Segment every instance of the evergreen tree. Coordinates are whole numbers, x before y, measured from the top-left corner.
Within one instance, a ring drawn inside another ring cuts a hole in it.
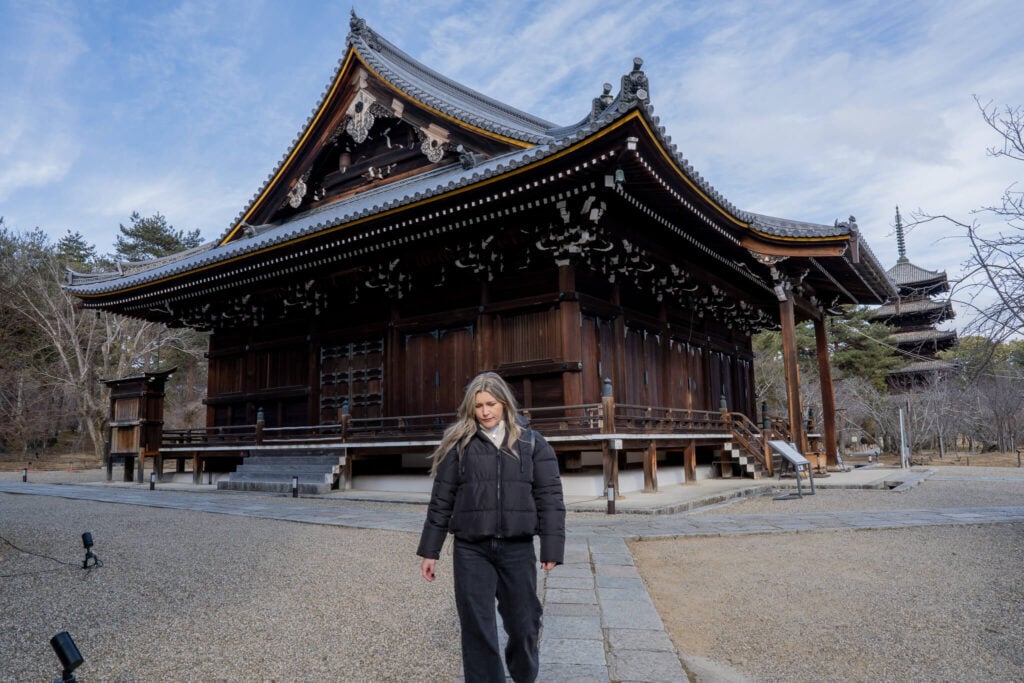
[[[88,243],[80,232],[73,232],[68,228],[67,234],[56,243],[56,256],[68,267],[81,272],[87,271],[97,259],[96,247]]]
[[[864,307],[846,307],[843,316],[829,318],[828,335],[831,345],[831,361],[834,379],[842,379],[854,377],[864,379],[879,391],[886,390],[886,377],[889,372],[904,363],[895,347],[888,340],[893,331],[889,325],[870,321],[870,310]]]
[[[168,224],[166,218],[158,212],[150,217],[144,218],[137,212],[133,212],[130,217],[130,226],[119,225],[120,234],[116,238],[115,253],[120,259],[128,261],[142,261],[167,256],[198,246],[202,243],[199,229],[191,231],[176,230]]]

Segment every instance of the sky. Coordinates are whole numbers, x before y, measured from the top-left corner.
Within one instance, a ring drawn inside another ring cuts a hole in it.
[[[916,211],[948,215],[965,222],[980,220],[974,209],[994,204],[1022,174],[1020,163],[987,154],[1000,141],[983,120],[974,97],[992,107],[1024,106],[1024,16],[1016,0],[782,1],[680,0],[472,0],[197,0],[0,0],[0,214],[8,228],[24,231],[39,227],[54,240],[77,231],[106,254],[132,213],[164,215],[172,226],[215,240],[229,228],[293,144],[345,53],[351,9],[391,42],[434,70],[501,101],[564,126],[584,118],[605,81],[617,86],[636,56],[643,57],[654,111],[684,157],[732,203],[744,210],[826,225],[853,215],[871,249],[886,268],[896,263],[895,206],[910,221]],[[967,250],[953,225],[928,222],[909,231],[906,250],[913,264],[957,277]]]

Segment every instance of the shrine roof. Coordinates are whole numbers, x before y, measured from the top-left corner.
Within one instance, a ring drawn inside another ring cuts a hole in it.
[[[674,168],[667,182],[656,176],[667,194],[679,198],[678,189],[687,186],[703,198],[717,219],[731,230],[790,244],[803,243],[857,244],[859,257],[842,256],[860,281],[881,302],[897,292],[851,220],[827,225],[773,217],[740,210],[725,198],[682,156],[653,111],[641,59],[634,59],[633,70],[622,77],[620,93],[612,97],[607,83],[603,95],[593,99],[589,112],[576,124],[560,127],[460,85],[416,61],[376,33],[353,13],[348,43],[351,51],[339,64],[321,100],[279,164],[221,239],[173,256],[145,263],[121,264],[117,272],[92,274],[68,273],[66,288],[73,294],[86,297],[101,297],[181,277],[191,272],[237,261],[247,255],[269,251],[312,235],[333,231],[412,205],[556,159],[570,148],[589,144],[617,126],[639,120],[640,129],[653,140],[658,162]],[[337,200],[293,214],[280,222],[252,225],[244,220],[278,180],[316,123],[353,55],[393,88],[445,118],[502,137],[510,150],[485,159],[471,158],[461,163],[451,163],[376,187],[370,187]],[[811,258],[819,271],[823,265]]]

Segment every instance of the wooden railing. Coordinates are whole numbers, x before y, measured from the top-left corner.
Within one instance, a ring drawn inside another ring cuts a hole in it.
[[[732,412],[728,414],[729,421],[733,436],[738,443],[764,467],[768,474],[772,474],[772,464],[766,452],[767,439],[771,436],[765,434],[743,413]]]
[[[728,432],[729,428],[727,423],[720,412],[666,408],[625,404],[615,404],[615,431],[622,433],[667,433],[692,431],[707,432]]]
[[[313,445],[333,442],[358,443],[374,442],[439,440],[447,426],[456,419],[455,413],[367,418],[353,418],[345,413],[337,423],[288,427],[265,427],[260,421],[255,424],[189,429],[164,429],[161,448],[180,451],[190,447],[206,450],[224,450],[281,445]],[[615,404],[612,400],[599,403],[562,406],[534,407],[521,411],[531,426],[548,436],[567,436],[611,434],[729,433],[729,421],[722,413],[627,404]]]

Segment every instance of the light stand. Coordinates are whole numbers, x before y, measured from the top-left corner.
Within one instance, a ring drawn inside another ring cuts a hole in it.
[[[86,551],[85,557],[83,561],[82,568],[87,570],[90,566],[90,559],[92,562],[92,566],[96,566],[99,564],[99,560],[96,554],[92,551],[93,543],[93,539],[91,533],[85,531],[82,535],[82,539],[83,545]]]
[[[63,631],[50,638],[51,646],[62,664],[63,669],[61,677],[54,680],[54,683],[75,683],[76,679],[73,672],[85,661],[67,630]]]

